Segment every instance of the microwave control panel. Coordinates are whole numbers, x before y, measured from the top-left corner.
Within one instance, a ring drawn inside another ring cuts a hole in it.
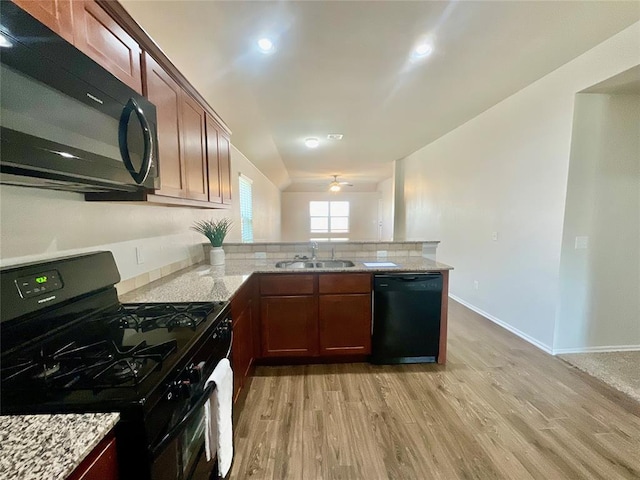
[[[15,281],[20,296],[24,299],[40,295],[61,289],[63,286],[62,280],[58,271],[56,270],[51,270],[34,275],[20,278]]]

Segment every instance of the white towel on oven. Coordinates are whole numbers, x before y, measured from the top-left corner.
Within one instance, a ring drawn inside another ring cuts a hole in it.
[[[230,468],[233,456],[232,409],[233,385],[233,374],[229,360],[225,358],[220,361],[207,381],[205,386],[214,381],[216,386],[209,400],[205,404],[206,427],[205,432],[205,449],[208,462],[217,450],[219,475],[225,478]]]

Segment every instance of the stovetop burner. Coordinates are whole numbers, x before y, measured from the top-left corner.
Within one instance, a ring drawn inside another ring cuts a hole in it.
[[[155,370],[161,367],[162,361],[176,350],[177,342],[173,340],[156,345],[149,346],[143,341],[132,347],[120,348],[112,341],[100,341],[92,344],[79,346],[74,342],[65,345],[52,353],[47,353],[43,348],[31,359],[25,360],[2,369],[2,377],[5,382],[16,381],[30,381],[39,383],[48,388],[87,388],[128,387],[137,385],[143,381]]]
[[[97,390],[112,387],[136,387],[146,380],[153,372],[162,369],[162,362],[197,335],[198,326],[225,308],[225,302],[195,302],[191,303],[166,303],[122,304],[83,323],[70,330],[62,339],[40,344],[37,348],[3,363],[0,373],[3,383],[24,387],[28,385],[34,388],[63,390],[84,389]]]
[[[115,316],[120,324],[121,328],[130,328],[143,332],[159,328],[166,328],[170,331],[178,327],[187,327],[194,330],[206,319],[208,314],[215,308],[216,303],[194,303],[160,304],[146,303],[148,304],[127,304],[123,305]]]

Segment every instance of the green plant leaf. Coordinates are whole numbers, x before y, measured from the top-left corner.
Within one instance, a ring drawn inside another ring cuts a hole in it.
[[[225,218],[217,220],[212,219],[210,220],[203,220],[195,222],[191,229],[200,233],[207,237],[213,247],[218,247],[222,246],[224,240],[233,223],[231,219]]]

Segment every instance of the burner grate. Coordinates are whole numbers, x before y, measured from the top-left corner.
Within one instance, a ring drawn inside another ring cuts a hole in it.
[[[144,341],[130,348],[120,349],[113,342],[102,341],[86,345],[77,346],[76,342],[70,342],[49,355],[42,350],[32,359],[19,361],[14,365],[3,367],[1,371],[3,382],[14,381],[31,381],[50,388],[87,388],[96,389],[110,387],[127,387],[140,385],[153,371],[161,368],[163,360],[177,350],[177,342],[173,340],[149,346]]]
[[[161,304],[148,303],[150,304],[133,304],[121,306],[120,310],[116,315],[121,328],[130,328],[144,332],[160,328],[165,328],[171,331],[176,328],[188,328],[195,330],[200,324],[206,320],[207,315],[222,304],[210,303]]]

